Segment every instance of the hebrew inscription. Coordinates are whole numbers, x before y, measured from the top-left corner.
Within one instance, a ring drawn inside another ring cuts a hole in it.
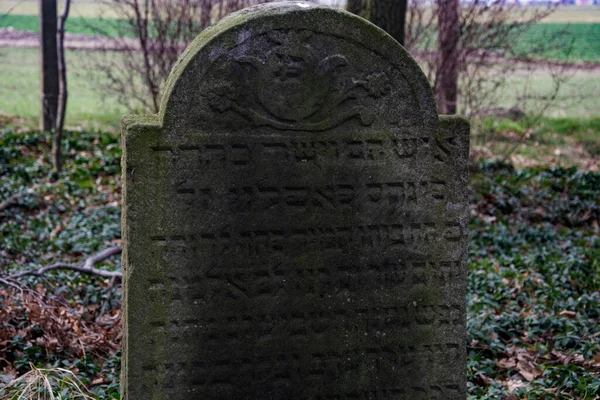
[[[371,25],[347,13],[303,3],[265,4],[231,17],[199,37],[182,58],[168,82],[159,115],[124,120],[124,346],[121,398],[130,400],[247,399],[465,399],[465,313],[468,123],[460,118],[438,118],[430,89],[417,65],[398,44]]]

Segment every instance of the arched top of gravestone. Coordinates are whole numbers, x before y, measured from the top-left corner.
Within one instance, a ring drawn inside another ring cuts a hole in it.
[[[166,84],[158,117],[166,131],[177,136],[187,132],[227,132],[263,130],[319,132],[364,127],[389,130],[410,128],[428,130],[437,126],[438,116],[431,88],[421,69],[401,45],[385,32],[367,21],[347,12],[303,2],[284,2],[258,5],[231,15],[198,36],[191,44],[175,66]]]

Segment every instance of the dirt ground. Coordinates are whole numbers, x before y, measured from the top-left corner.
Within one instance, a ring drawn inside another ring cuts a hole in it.
[[[72,34],[66,33],[65,38],[65,46],[70,49],[95,50],[126,50],[128,46],[133,49],[137,46],[136,41],[132,39],[119,39],[118,43],[109,38],[96,36]],[[16,30],[12,28],[0,28],[0,48],[4,47],[19,48],[35,48],[39,47],[39,33],[35,32]]]
[[[139,45],[135,39],[129,39],[119,38],[118,41],[107,37],[65,33],[65,44],[68,49],[91,50],[102,50],[123,51],[129,49],[136,49]],[[30,31],[16,30],[12,28],[0,28],[0,48],[35,48],[39,47],[39,33]],[[595,70],[600,71],[600,63],[580,62],[568,63],[568,69],[577,70]],[[547,67],[548,61],[544,59],[543,64]],[[497,62],[503,62],[502,58],[497,60]]]

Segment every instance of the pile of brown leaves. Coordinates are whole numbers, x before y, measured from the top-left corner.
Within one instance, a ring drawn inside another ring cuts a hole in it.
[[[88,355],[105,357],[121,348],[121,310],[115,310],[98,318],[98,313],[96,309],[75,308],[64,300],[54,299],[47,294],[42,286],[38,285],[37,290],[12,288],[0,290],[0,374],[13,375],[15,361],[24,360],[25,355],[24,350],[34,346],[41,348],[46,355],[60,355],[60,358],[79,358]]]

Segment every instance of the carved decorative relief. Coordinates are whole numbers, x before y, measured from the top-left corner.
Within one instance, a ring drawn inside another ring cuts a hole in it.
[[[234,57],[236,70],[222,70],[220,79],[214,79],[205,96],[211,108],[218,113],[233,112],[247,120],[255,126],[269,126],[273,128],[286,130],[323,131],[333,128],[350,119],[356,118],[365,126],[371,125],[376,117],[372,103],[366,104],[365,99],[377,101],[389,95],[392,89],[392,82],[387,71],[376,70],[368,72],[359,72],[351,66],[352,60],[342,54],[326,55],[311,46],[311,38],[316,34],[306,30],[274,30],[264,35],[266,39],[266,51],[263,55],[245,54]]]

